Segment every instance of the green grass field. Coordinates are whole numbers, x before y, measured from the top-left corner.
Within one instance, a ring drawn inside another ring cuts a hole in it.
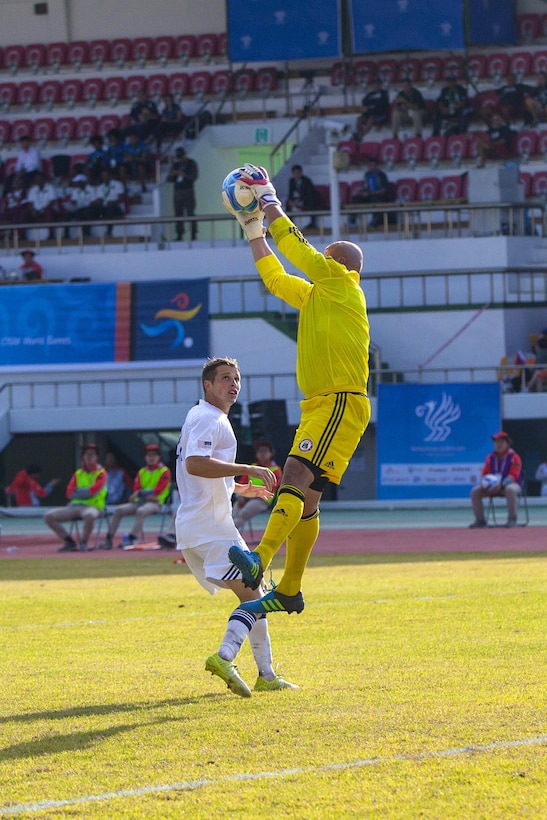
[[[211,598],[172,557],[153,556],[30,560],[0,561],[2,600],[0,615],[1,688],[0,817],[173,818],[255,817],[292,818],[547,818],[546,563],[541,554],[502,555],[314,556],[305,579],[306,610],[301,616],[270,615],[273,651],[282,675],[301,686],[299,691],[256,693],[248,700],[239,699],[203,670],[205,658],[218,647],[234,599],[228,591]],[[252,687],[257,676],[248,645],[238,659],[239,670]]]

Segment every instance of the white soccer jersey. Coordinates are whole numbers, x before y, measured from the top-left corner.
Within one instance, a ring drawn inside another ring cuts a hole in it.
[[[178,548],[194,547],[220,540],[227,540],[237,544],[240,538],[232,517],[231,500],[235,481],[234,477],[212,479],[190,475],[186,468],[186,458],[190,456],[205,456],[233,463],[235,459],[237,444],[234,432],[228,417],[224,412],[202,399],[199,404],[190,410],[183,425],[177,447],[176,478],[181,501],[176,518]]]

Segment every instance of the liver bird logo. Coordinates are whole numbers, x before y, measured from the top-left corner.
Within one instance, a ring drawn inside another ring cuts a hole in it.
[[[461,409],[459,405],[455,403],[452,397],[443,391],[441,401],[427,401],[422,405],[418,405],[415,410],[417,416],[423,419],[426,426],[430,431],[423,441],[428,442],[444,442],[451,432],[451,425],[461,417]]]

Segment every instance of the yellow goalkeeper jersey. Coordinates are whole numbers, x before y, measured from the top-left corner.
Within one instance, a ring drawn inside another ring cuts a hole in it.
[[[287,273],[275,255],[269,255],[257,261],[258,272],[269,291],[300,311],[297,344],[296,376],[299,387],[306,398],[325,393],[347,391],[366,393],[368,378],[368,355],[370,335],[365,299],[357,272],[347,270],[343,265],[315,250],[287,217],[275,219],[269,228],[278,249],[293,265],[307,276],[309,281]]]

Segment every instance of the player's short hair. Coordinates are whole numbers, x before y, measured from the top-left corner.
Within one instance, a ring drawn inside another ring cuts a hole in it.
[[[216,357],[217,358],[208,359],[204,365],[202,371],[202,385],[204,386],[205,380],[214,381],[217,368],[224,365],[234,367],[235,367],[239,373],[239,366],[237,360],[229,357],[224,358]]]

